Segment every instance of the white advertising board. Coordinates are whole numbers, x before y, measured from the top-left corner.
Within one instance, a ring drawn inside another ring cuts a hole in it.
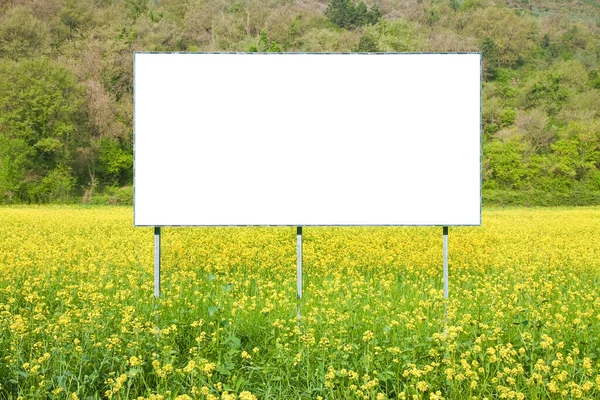
[[[477,53],[448,54],[343,54],[135,53],[134,61],[134,224],[139,226],[316,225],[481,225],[481,144],[480,139],[481,55]]]

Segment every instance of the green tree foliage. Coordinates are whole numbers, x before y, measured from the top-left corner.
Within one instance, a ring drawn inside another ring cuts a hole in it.
[[[147,11],[148,5],[148,0],[126,0],[126,5],[128,10],[130,14],[133,19],[137,19],[141,14]]]
[[[251,45],[248,50],[250,52],[281,52],[281,49],[279,45],[276,41],[269,40],[269,39],[265,30],[262,30],[261,29],[257,45]]]
[[[84,91],[77,84],[72,73],[46,58],[17,62],[5,62],[0,65],[0,135],[4,144],[0,149],[0,196],[20,201],[45,201],[63,199],[70,193],[73,186],[71,164],[73,157],[73,152],[82,136]]]
[[[496,78],[497,67],[498,68],[500,64],[499,57],[499,51],[495,41],[490,37],[486,37],[481,41],[480,46],[481,51],[484,62],[484,70],[483,72],[487,80],[492,80]]]
[[[485,145],[483,149],[483,153],[484,175],[486,179],[484,184],[484,188],[509,190],[522,188],[527,171],[524,167],[523,158],[524,146],[519,142],[515,140],[509,140],[507,141],[494,141]]]
[[[600,75],[599,75],[597,70],[593,70],[588,73],[589,80],[589,84],[592,88],[599,89],[600,89]]]
[[[425,38],[419,34],[418,29],[415,25],[405,21],[400,20],[394,21],[389,21],[383,20],[378,23],[364,28],[365,33],[370,35],[377,40],[379,50],[383,52],[420,52],[425,46]]]
[[[29,196],[32,201],[39,202],[67,202],[72,200],[72,194],[76,179],[72,175],[72,171],[69,166],[62,164],[56,167],[43,176],[39,182],[29,188]]]
[[[98,152],[98,158],[97,177],[104,185],[117,187],[121,186],[125,186],[130,183],[132,178],[133,156],[130,148],[124,147],[119,141],[109,137],[105,137],[100,140]]]
[[[337,25],[342,28],[348,28],[353,27],[353,24],[355,7],[351,0],[332,0],[329,4],[326,11],[326,15],[331,21]]]
[[[17,0],[0,2],[0,202],[46,202],[109,199],[126,202],[131,193],[133,169],[133,90],[132,51],[389,52],[449,52],[481,51],[483,56],[482,110],[483,176],[483,200],[492,204],[584,204],[600,200],[600,23],[600,8],[591,0],[550,1],[452,0],[431,0],[362,2],[358,0],[329,0],[325,10],[317,3],[191,0]]]
[[[22,139],[10,138],[3,134],[0,137],[0,201],[9,203],[25,201],[29,200],[29,195],[27,192],[27,172],[35,167],[31,161],[31,159],[35,154],[32,148]]]
[[[495,67],[515,66],[523,61],[526,55],[534,46],[533,38],[537,29],[535,20],[527,16],[519,16],[509,9],[497,7],[476,8],[469,12],[468,21],[463,30],[473,35],[481,41],[482,51],[490,58],[485,61]]]
[[[365,35],[362,35],[359,41],[358,46],[352,51],[359,52],[363,52],[368,53],[379,52],[378,44],[377,42],[372,36],[368,34],[363,34]]]
[[[47,30],[44,24],[33,16],[27,8],[23,7],[15,7],[8,10],[6,14],[0,18],[0,57],[16,60],[20,58],[34,56],[44,52],[47,41]]]
[[[375,5],[369,9],[364,2],[361,2],[357,5],[354,4],[352,0],[331,0],[325,13],[329,20],[341,28],[346,28],[351,29],[366,25],[371,25],[377,23],[381,17],[382,13],[379,6]]]
[[[60,15],[60,20],[62,24],[66,29],[64,35],[68,37],[73,36],[77,32],[86,28],[91,23],[93,14],[93,3],[89,0],[65,0]]]
[[[570,178],[574,181],[589,181],[595,173],[600,165],[600,133],[597,126],[592,127],[586,126],[580,123],[571,122],[564,130],[560,138],[552,147],[556,164],[555,171]]]
[[[556,73],[544,73],[537,79],[532,82],[530,86],[526,89],[525,96],[525,103],[527,108],[536,107],[543,109],[550,115],[554,115],[558,113],[567,100],[569,95],[569,91],[566,87],[561,86],[562,76]]]
[[[450,6],[452,10],[456,12],[459,8],[461,4],[460,0],[448,0]]]

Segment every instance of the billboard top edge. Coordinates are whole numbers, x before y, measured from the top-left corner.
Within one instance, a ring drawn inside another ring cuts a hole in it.
[[[335,224],[331,225],[325,224],[309,224],[305,225],[301,224],[289,224],[275,225],[255,224],[251,225],[225,224],[204,225],[188,224],[183,225],[171,224],[164,225],[158,224],[159,225],[147,224],[133,224],[134,227],[212,227],[216,228],[223,227],[296,227],[300,226],[303,227],[478,227],[482,226],[481,220],[479,224],[365,224]]]
[[[201,55],[208,54],[231,55],[271,55],[275,56],[282,55],[477,55],[482,56],[482,52],[366,52],[368,53],[360,52],[361,53],[355,52],[281,52],[277,53],[271,52],[164,52],[142,51],[134,51],[133,55],[157,54],[172,55]]]

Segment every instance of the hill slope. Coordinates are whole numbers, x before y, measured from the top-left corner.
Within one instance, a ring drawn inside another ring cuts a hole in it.
[[[0,202],[49,202],[64,201],[127,202],[131,195],[130,186],[132,179],[132,51],[253,51],[336,52],[369,51],[420,52],[481,51],[484,56],[483,113],[482,117],[484,200],[489,204],[600,204],[600,6],[592,0],[497,0],[384,0],[376,5],[382,17],[369,23],[340,26],[327,17],[328,1],[170,0],[14,0],[0,4]],[[370,3],[364,9],[373,10],[376,4]]]

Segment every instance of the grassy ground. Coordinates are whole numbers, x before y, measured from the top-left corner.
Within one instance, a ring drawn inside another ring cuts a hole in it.
[[[296,319],[295,272],[295,228],[163,228],[163,293],[159,301],[153,300],[153,229],[132,227],[132,208],[13,207],[0,209],[0,398],[79,398],[280,399],[339,399],[600,398],[600,208],[485,209],[482,227],[450,227],[450,299],[446,318],[442,293],[442,228],[416,227],[304,228],[305,288],[301,320]]]

